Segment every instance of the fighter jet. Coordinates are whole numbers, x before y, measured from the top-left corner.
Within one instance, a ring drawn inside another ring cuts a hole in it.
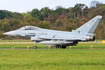
[[[4,33],[5,35],[16,36],[27,36],[31,38],[31,41],[35,41],[35,47],[34,45],[35,50],[37,48],[36,44],[45,44],[47,46],[52,46],[50,47],[55,46],[57,48],[66,48],[66,46],[72,46],[78,44],[78,42],[93,41],[95,40],[95,36],[94,32],[97,26],[102,18],[103,17],[99,15],[95,17],[80,27],[75,30],[72,30],[72,32],[66,31],[61,31],[55,30],[45,29],[33,26],[25,26],[20,28],[16,30],[11,31]]]

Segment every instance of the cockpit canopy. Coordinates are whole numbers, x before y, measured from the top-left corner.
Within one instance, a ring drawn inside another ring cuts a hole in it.
[[[25,26],[18,29],[19,30],[33,30],[38,29],[38,27],[32,26]]]

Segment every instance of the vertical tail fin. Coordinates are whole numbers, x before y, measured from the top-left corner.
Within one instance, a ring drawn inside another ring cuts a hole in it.
[[[94,33],[95,30],[97,26],[102,18],[102,16],[97,16],[95,17],[83,25],[77,29],[75,30],[78,31],[88,33]]]

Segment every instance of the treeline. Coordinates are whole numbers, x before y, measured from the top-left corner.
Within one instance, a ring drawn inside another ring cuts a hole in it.
[[[91,4],[90,8],[84,4],[77,4],[73,7],[67,8],[67,9],[60,6],[56,6],[58,7],[54,10],[52,9],[50,9],[47,7],[40,9],[42,10],[34,9],[31,11],[26,13],[22,13],[12,12],[5,10],[0,10],[0,38],[2,39],[6,38],[7,39],[11,39],[16,37],[14,37],[12,37],[3,35],[3,33],[8,31],[17,29],[23,26],[29,25],[36,26],[43,28],[49,29],[53,29],[66,31],[70,31],[79,27],[97,15],[102,15],[103,17],[103,18],[97,28],[95,32],[96,34],[96,38],[105,39],[105,4],[102,3],[97,1],[92,1]],[[18,38],[23,38],[21,37],[17,37]]]

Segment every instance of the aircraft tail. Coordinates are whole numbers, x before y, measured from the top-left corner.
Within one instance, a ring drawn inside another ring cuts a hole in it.
[[[102,18],[102,16],[99,16],[99,15],[95,17],[83,25],[77,29],[76,30],[76,31],[88,33],[94,33],[95,30],[97,26]]]

